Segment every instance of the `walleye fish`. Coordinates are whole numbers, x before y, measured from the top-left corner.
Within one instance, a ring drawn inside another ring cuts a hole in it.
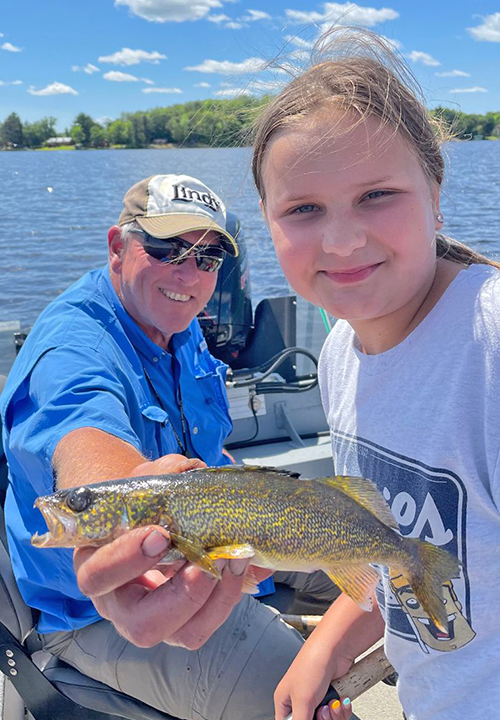
[[[253,565],[276,570],[311,572],[322,568],[346,595],[368,610],[369,597],[380,576],[369,563],[385,565],[407,579],[423,608],[440,629],[447,631],[447,618],[442,591],[443,583],[458,575],[459,563],[455,557],[428,542],[403,537],[386,502],[373,482],[364,478],[344,476],[312,480],[298,479],[298,474],[271,468],[227,466],[192,470],[183,473],[115,480],[60,490],[51,495],[36,498],[35,505],[42,512],[49,531],[42,535],[35,534],[30,541],[37,547],[64,547],[99,546],[109,542],[130,529],[153,523],[168,529],[173,547],[167,561],[184,558],[220,579],[220,574],[212,560],[219,558],[252,558]]]

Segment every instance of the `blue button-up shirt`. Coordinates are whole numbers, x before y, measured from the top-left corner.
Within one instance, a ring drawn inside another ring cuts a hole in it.
[[[170,354],[155,344],[125,311],[114,290],[107,267],[87,274],[50,304],[42,313],[28,336],[10,373],[0,403],[4,426],[4,443],[10,471],[10,479],[5,508],[10,551],[16,579],[25,603],[41,611],[38,628],[41,633],[79,628],[100,619],[92,603],[79,592],[76,582],[71,549],[38,549],[31,546],[30,537],[35,532],[44,533],[46,529],[41,513],[32,507],[36,496],[54,492],[52,457],[58,442],[71,431],[83,427],[95,427],[130,443],[149,459],[154,460],[167,453],[180,452],[178,438],[184,442],[178,399],[180,388],[185,418],[187,453],[200,458],[210,466],[227,464],[229,460],[222,452],[223,442],[232,429],[225,390],[226,365],[210,355],[196,318],[187,330],[172,337]],[[155,392],[146,378],[145,369]]]

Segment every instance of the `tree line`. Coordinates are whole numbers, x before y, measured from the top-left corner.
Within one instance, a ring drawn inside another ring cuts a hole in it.
[[[246,97],[229,100],[195,101],[131,113],[122,113],[118,119],[99,123],[86,113],[79,113],[70,128],[66,129],[62,135],[71,139],[71,143],[80,148],[98,148],[116,146],[131,148],[143,148],[155,144],[170,144],[189,147],[197,146],[224,147],[247,145],[250,141],[252,123],[257,113],[269,100],[271,95],[259,99]],[[12,112],[0,125],[0,148],[39,148],[47,145],[50,139],[58,135],[56,128],[56,117],[47,117],[35,122],[23,122],[16,112]],[[500,138],[500,112],[489,112],[484,115],[463,113],[449,108],[437,107],[430,114],[439,118],[457,139],[488,138]]]
[[[87,114],[81,113],[77,115],[71,127],[58,134],[70,138],[77,147],[95,147],[122,146],[132,148],[144,148],[154,143],[193,146],[221,147],[247,145],[252,122],[256,114],[268,98],[243,97],[231,100],[195,101],[144,111],[122,113],[118,119],[99,123]],[[36,148],[44,146],[49,139],[57,135],[55,117],[47,117],[35,123],[22,122],[17,113],[11,113],[0,125],[0,146]]]

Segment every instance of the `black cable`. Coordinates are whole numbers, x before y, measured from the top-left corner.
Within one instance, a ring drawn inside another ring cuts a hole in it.
[[[302,354],[309,358],[317,368],[318,364],[315,356],[307,350],[297,347],[292,347],[284,350],[274,356],[264,363],[257,367],[243,370],[236,370],[232,372],[232,378],[249,374],[253,376],[257,373],[263,373],[258,379],[259,385],[267,377],[273,373],[290,355]],[[246,380],[231,380],[233,387],[248,387],[256,384],[256,379],[252,377]],[[317,382],[306,388],[314,387],[317,383]],[[302,389],[292,390],[293,391],[303,391]]]

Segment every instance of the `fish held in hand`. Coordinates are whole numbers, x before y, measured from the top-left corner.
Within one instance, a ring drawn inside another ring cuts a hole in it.
[[[109,542],[130,529],[153,524],[165,527],[170,534],[173,548],[169,555],[170,561],[183,557],[219,579],[220,574],[213,561],[218,558],[252,558],[253,565],[274,570],[312,572],[321,568],[349,596],[366,609],[379,575],[370,563],[385,565],[408,580],[422,606],[439,628],[446,632],[447,620],[442,591],[442,584],[459,574],[459,563],[455,557],[430,543],[402,536],[388,506],[373,482],[364,478],[339,476],[315,480],[299,479],[296,474],[269,468],[231,466],[190,470],[184,473],[115,480],[60,490],[51,495],[36,498],[35,505],[42,513],[48,527],[48,533],[32,536],[32,544],[38,547],[66,547],[99,546]]]

